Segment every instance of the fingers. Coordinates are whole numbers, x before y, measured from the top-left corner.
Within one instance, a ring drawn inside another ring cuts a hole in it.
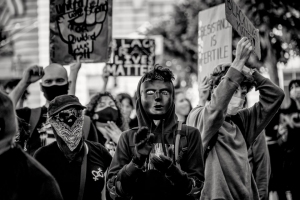
[[[134,143],[137,144],[141,142],[141,141],[146,139],[147,137],[148,132],[148,128],[146,127],[141,127],[134,135]]]
[[[43,67],[41,67],[36,65],[32,67],[30,67],[28,71],[29,71],[30,75],[42,77],[44,76],[44,71]]]
[[[153,144],[154,143],[154,139],[155,137],[153,133],[150,133],[148,136],[148,142],[147,140],[148,144]]]
[[[106,126],[105,125],[105,129],[106,129],[108,134],[111,135],[113,134],[113,130]]]
[[[110,127],[110,128],[115,129],[119,129],[117,125],[112,121],[109,121],[107,122]]]

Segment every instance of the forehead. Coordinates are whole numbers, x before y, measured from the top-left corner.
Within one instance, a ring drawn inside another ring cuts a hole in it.
[[[44,69],[45,74],[44,75],[42,79],[42,81],[44,81],[50,79],[61,79],[59,78],[63,79],[68,80],[67,72],[63,67],[56,64],[51,64],[53,65],[50,65]]]
[[[146,81],[141,84],[140,92],[150,89],[157,90],[166,89],[170,89],[168,90],[172,91],[172,84],[170,82],[166,82],[159,80],[155,80],[151,81]]]
[[[291,86],[291,88],[299,87],[299,84],[296,82],[294,82]]]
[[[112,97],[106,96],[102,96],[99,100],[99,102],[107,102],[114,101],[110,98]]]

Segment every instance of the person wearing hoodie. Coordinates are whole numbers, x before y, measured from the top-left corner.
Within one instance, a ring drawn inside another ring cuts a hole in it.
[[[27,107],[18,109],[16,111],[18,117],[22,119],[25,123],[30,124],[30,128],[26,136],[19,136],[25,140],[17,141],[24,149],[27,152],[32,156],[38,148],[49,144],[55,141],[54,133],[49,123],[47,123],[47,110],[50,101],[56,97],[61,95],[68,94],[69,86],[71,83],[68,79],[68,75],[66,69],[61,65],[56,63],[52,63],[44,69],[41,67],[35,66],[27,68],[24,72],[23,77],[16,87],[13,89],[9,95],[15,105],[29,85],[41,79],[40,87],[46,99],[46,103],[44,106],[31,109]],[[88,133],[86,133],[88,140],[98,142],[97,132],[96,129],[87,116],[85,119],[85,126],[84,130],[87,130]],[[71,66],[71,69],[75,68],[79,68],[80,63],[76,63]]]
[[[199,131],[195,128],[184,125],[180,128],[175,111],[174,97],[173,74],[169,69],[156,65],[153,70],[146,73],[140,80],[137,89],[137,99],[136,103],[138,122],[139,127],[127,131],[122,134],[119,140],[116,151],[108,172],[108,181],[107,186],[113,199],[141,199],[150,200],[199,199],[200,192],[204,181],[204,168],[201,137]],[[176,132],[180,134],[182,138],[186,138],[186,142],[185,153],[182,152],[181,157],[175,160],[174,155],[174,148],[176,154],[175,136]]]
[[[248,157],[251,168],[255,182],[256,182],[260,198],[260,200],[266,200],[269,198],[268,189],[271,171],[270,158],[265,135],[265,130],[262,131],[264,132],[259,135],[248,149]],[[208,104],[211,95],[209,90],[210,86],[209,82],[209,78],[204,77],[202,81],[199,85],[199,105],[204,106]],[[244,103],[243,108],[247,108],[247,99],[246,97]]]
[[[203,143],[205,162],[205,180],[203,189],[201,193],[201,200],[225,199],[228,200],[239,199],[260,200],[259,193],[252,172],[248,157],[248,149],[273,117],[280,107],[284,97],[284,92],[268,79],[263,77],[255,70],[244,70],[244,66],[250,55],[252,48],[250,40],[244,37],[237,44],[236,57],[232,64],[222,64],[217,66],[214,70],[210,78],[211,94],[211,100],[206,106],[198,106],[191,111],[187,120],[187,124],[199,128]],[[251,89],[254,84],[256,88],[260,93],[260,99],[255,105],[249,108],[242,109],[247,92]]]
[[[0,164],[0,175],[1,179],[0,184],[0,200],[20,200],[24,199],[37,200],[63,200],[58,184],[50,173],[34,159],[23,151],[21,147],[15,143],[13,139],[18,130],[17,119],[15,115],[14,106],[12,101],[7,95],[0,91]]]

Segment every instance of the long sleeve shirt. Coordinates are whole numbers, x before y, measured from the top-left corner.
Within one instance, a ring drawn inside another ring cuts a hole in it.
[[[257,187],[252,175],[251,169],[248,159],[248,149],[272,118],[280,107],[284,97],[284,92],[268,79],[263,77],[257,72],[253,72],[253,77],[256,83],[256,88],[260,93],[259,102],[250,108],[241,110],[237,114],[240,118],[245,131],[242,133],[240,129],[230,120],[225,120],[227,116],[227,107],[234,93],[244,80],[244,75],[234,68],[230,68],[224,78],[219,84],[212,94],[211,100],[208,105],[203,107],[199,106],[193,109],[190,113],[187,120],[187,125],[193,126],[199,129],[203,144],[204,151],[206,151],[209,143],[216,133],[218,134],[217,141],[210,151],[205,162],[205,180],[204,187],[201,194],[201,200],[222,199],[230,200],[233,199],[259,199]]]

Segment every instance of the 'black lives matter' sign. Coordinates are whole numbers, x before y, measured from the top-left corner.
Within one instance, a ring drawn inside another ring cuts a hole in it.
[[[113,61],[111,64],[107,64],[107,69],[110,75],[117,76],[141,76],[150,70],[151,70],[155,62],[155,39],[114,39],[113,44],[114,44],[113,51]]]

